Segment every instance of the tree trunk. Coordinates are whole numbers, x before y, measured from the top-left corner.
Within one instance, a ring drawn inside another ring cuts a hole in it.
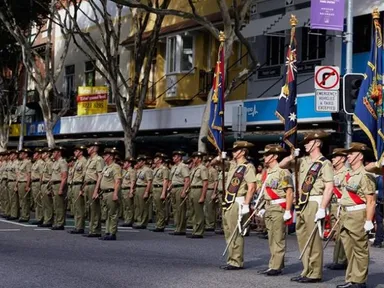
[[[4,124],[4,127],[2,127],[1,126],[0,133],[0,152],[3,152],[7,150],[7,147],[9,139],[9,126],[7,127],[5,127],[7,124]]]
[[[199,135],[198,147],[198,151],[205,152],[207,152],[207,144],[203,142],[202,141],[203,138],[208,136],[209,127],[208,124],[210,116],[210,107],[213,91],[212,87],[210,91],[210,93],[209,91],[207,102],[205,107],[203,116],[200,130]]]
[[[133,137],[132,137],[130,132],[125,129],[124,130],[124,136],[125,154],[125,158],[129,157],[133,157],[132,156],[134,152],[134,148]]]

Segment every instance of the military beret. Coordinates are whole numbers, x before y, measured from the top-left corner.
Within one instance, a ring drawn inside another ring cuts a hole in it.
[[[316,132],[312,132],[305,134],[303,141],[302,140],[301,144],[305,144],[313,140],[319,139],[320,140],[321,140],[328,137],[330,135],[324,131],[318,131]]]
[[[235,151],[236,150],[247,148],[248,149],[255,146],[251,143],[247,141],[236,141],[235,143],[234,141],[233,148],[231,148]]]
[[[85,150],[88,148],[84,145],[78,145],[74,147],[74,150]]]
[[[172,154],[173,155],[177,155],[184,156],[186,153],[184,151],[178,150],[177,151],[173,151]]]
[[[52,151],[65,151],[66,149],[62,146],[54,146],[56,147],[52,148]]]
[[[192,153],[192,157],[203,157],[207,154],[206,153],[198,151]]]
[[[169,157],[165,154],[160,152],[159,152],[155,154],[154,158],[163,158],[164,159]]]
[[[357,142],[352,142],[350,147],[347,149],[343,151],[348,154],[354,152],[360,152],[364,154],[371,154],[373,152],[366,144]]]
[[[258,153],[266,155],[275,154],[287,153],[287,151],[279,145],[277,144],[269,144],[265,146],[264,150],[260,151],[258,151]]]

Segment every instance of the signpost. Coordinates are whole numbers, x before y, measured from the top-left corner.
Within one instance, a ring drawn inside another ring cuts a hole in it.
[[[335,66],[317,66],[315,69],[315,85],[316,111],[321,112],[339,112],[339,98],[340,78],[340,71],[339,67]]]

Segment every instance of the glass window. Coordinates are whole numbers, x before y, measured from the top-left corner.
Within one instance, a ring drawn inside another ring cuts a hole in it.
[[[85,86],[95,86],[95,78],[96,74],[95,69],[95,61],[93,60],[94,61],[89,61],[85,62]]]
[[[302,52],[301,50],[302,61],[314,60],[321,59],[325,58],[326,54],[326,35],[325,37],[326,30],[317,30],[319,29],[310,30],[310,28],[304,27],[302,30]]]
[[[353,52],[356,53],[361,53],[370,51],[371,46],[372,28],[372,17],[369,13],[368,15],[364,15],[356,17],[354,17],[353,22],[354,22],[353,27],[354,31],[353,32]]]
[[[181,70],[182,71],[188,71],[192,69],[193,67],[193,37],[191,36],[183,36],[182,39],[181,64],[180,62]]]
[[[285,37],[275,36],[267,36],[267,60],[268,66],[279,65],[280,65],[284,64],[285,50]],[[284,32],[279,32],[277,33],[281,34]]]
[[[191,70],[194,66],[194,37],[190,35],[186,35],[182,36],[178,34],[177,36],[169,37],[167,41],[167,73],[174,73],[187,72]]]

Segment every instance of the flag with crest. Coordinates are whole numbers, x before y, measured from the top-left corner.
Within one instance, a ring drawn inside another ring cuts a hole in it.
[[[373,28],[371,51],[363,81],[361,85],[356,103],[353,119],[365,133],[370,140],[376,159],[381,161],[383,159],[384,141],[383,95],[382,84],[383,86],[383,59],[382,61],[383,47],[382,29],[379,22],[380,14],[377,8],[372,12],[373,20]]]
[[[276,112],[276,115],[285,125],[283,141],[292,149],[294,149],[296,145],[297,133],[297,63],[297,55],[296,46],[295,29],[298,22],[295,16],[292,15],[290,20],[291,26],[291,33],[290,42],[286,56],[285,70],[283,86],[278,101]]]
[[[218,59],[215,70],[213,82],[213,93],[210,105],[209,129],[208,134],[208,139],[216,149],[220,152],[223,150],[224,142],[223,128],[224,116],[224,94],[225,72],[224,44],[225,38],[223,33],[221,31],[220,36],[220,43],[218,54]]]

